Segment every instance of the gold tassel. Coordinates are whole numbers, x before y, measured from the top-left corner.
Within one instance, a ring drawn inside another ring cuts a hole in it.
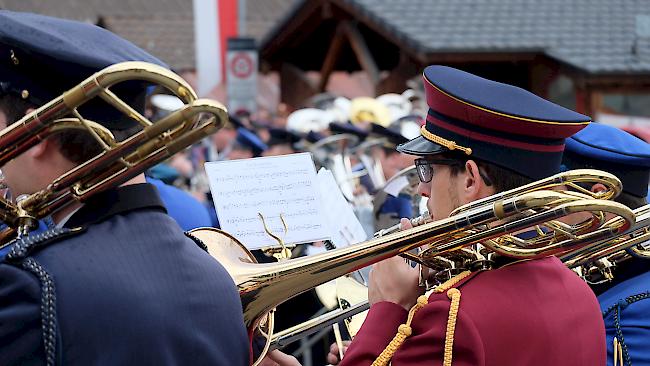
[[[618,341],[617,337],[613,337],[613,358],[614,358],[613,362],[613,366],[618,366],[618,365],[620,361],[620,365],[623,365],[623,355],[622,344]]]
[[[469,271],[465,271],[450,279],[444,283],[436,287],[432,292],[439,293],[447,291],[447,295],[451,300],[450,310],[448,320],[445,339],[444,357],[443,366],[451,366],[455,327],[459,308],[460,296],[460,291],[452,287],[472,273]],[[410,310],[405,324],[401,324],[396,335],[373,363],[372,366],[387,366],[395,353],[404,342],[412,333],[411,324],[416,312],[426,305],[428,302],[427,296],[423,295],[418,298],[417,302]]]

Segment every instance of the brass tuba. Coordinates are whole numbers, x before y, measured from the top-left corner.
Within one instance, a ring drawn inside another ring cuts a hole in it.
[[[205,243],[211,255],[219,260],[229,272],[239,289],[245,321],[249,334],[253,334],[269,312],[278,305],[288,299],[323,283],[379,261],[408,251],[415,248],[435,243],[435,249],[440,255],[453,252],[479,242],[526,229],[579,212],[608,212],[621,217],[628,223],[619,229],[626,230],[635,220],[631,210],[618,203],[595,199],[587,199],[583,196],[554,191],[541,190],[507,198],[495,198],[480,207],[471,207],[448,218],[346,247],[333,250],[312,256],[289,260],[273,264],[257,264],[249,251],[233,237],[216,229],[196,229],[190,233]],[[531,258],[544,256],[554,253],[561,248],[566,250],[573,247],[571,243],[578,236],[570,237],[562,233],[558,235],[547,235],[547,245],[535,247],[535,253]],[[598,225],[581,226],[583,233],[604,237],[613,235],[609,229],[600,230]],[[269,321],[264,332],[268,338],[272,337],[272,325]],[[499,250],[507,255],[510,249],[504,247]],[[615,180],[620,188],[620,181],[611,175],[607,175]]]
[[[69,129],[82,129],[92,135],[102,149],[98,155],[63,174],[42,190],[20,199],[16,203],[0,198],[0,219],[9,226],[1,235],[0,243],[7,244],[16,234],[23,235],[37,226],[37,220],[73,202],[82,202],[95,193],[123,183],[219,129],[227,120],[227,110],[220,103],[205,99],[198,99],[194,91],[182,78],[165,68],[149,63],[132,61],[112,65],[96,73],[63,94],[0,131],[0,167],[44,139],[62,130]],[[151,122],[113,93],[109,87],[130,80],[140,80],[160,85],[176,95],[185,103],[183,107],[158,121]],[[96,96],[101,98],[139,124],[142,129],[122,141],[117,141],[109,131],[97,123],[87,120],[76,109]]]
[[[650,240],[650,205],[645,205],[634,210],[635,222],[631,227],[615,237],[600,241],[594,244],[560,256],[561,260],[570,268],[574,269],[585,281],[591,284],[597,284],[612,280],[614,276],[613,271],[616,264],[635,257],[650,259],[650,251],[641,244]],[[615,218],[608,221],[604,226],[615,227],[622,225],[620,218]]]

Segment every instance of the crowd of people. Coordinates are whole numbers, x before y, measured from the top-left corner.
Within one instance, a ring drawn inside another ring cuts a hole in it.
[[[148,174],[150,182],[160,181],[184,190],[205,206],[206,210],[192,209],[190,215],[183,215],[183,229],[206,226],[220,227],[209,189],[204,167],[204,162],[243,159],[291,154],[301,152],[312,152],[317,168],[324,167],[333,171],[346,196],[361,215],[362,205],[367,206],[366,217],[362,217],[369,235],[380,228],[396,223],[399,217],[413,216],[410,197],[396,197],[378,203],[373,207],[372,198],[388,180],[404,169],[412,165],[412,158],[397,152],[396,146],[418,135],[424,118],[421,105],[422,100],[414,90],[408,89],[403,94],[389,93],[375,98],[365,97],[350,99],[325,93],[313,97],[310,101],[311,106],[293,111],[285,117],[272,115],[264,111],[253,114],[243,112],[231,115],[227,124],[208,139],[150,170]],[[148,115],[162,116],[178,108],[181,103],[176,97],[164,94],[152,94],[149,99]],[[350,167],[343,166],[336,159],[338,154],[343,159],[350,159]],[[178,193],[178,201],[188,201],[184,194]],[[325,138],[338,134],[343,140]],[[191,225],[184,224],[189,219],[196,221]],[[163,188],[168,192],[174,188]],[[209,222],[204,212],[210,216]]]

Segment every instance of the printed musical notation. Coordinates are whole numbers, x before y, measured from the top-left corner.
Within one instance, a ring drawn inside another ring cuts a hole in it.
[[[314,166],[309,153],[205,163],[218,218],[222,229],[232,234],[250,249],[278,245],[265,231],[258,213],[262,213],[271,232],[283,238],[286,244],[294,244],[321,240],[329,238],[327,225],[323,221],[323,214]],[[283,217],[289,229],[285,237],[280,215]]]

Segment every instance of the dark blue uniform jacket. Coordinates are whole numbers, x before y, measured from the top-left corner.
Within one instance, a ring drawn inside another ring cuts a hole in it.
[[[153,187],[148,184],[139,184],[108,191],[95,196],[69,219],[66,228],[84,227],[80,233],[34,243],[52,231],[14,244],[5,261],[0,264],[0,364],[5,365],[190,365],[247,365],[249,361],[249,347],[238,293],[232,280],[223,267],[183,233],[174,220],[168,216]]]
[[[607,289],[598,296],[603,315],[607,340],[607,365],[614,365],[614,336],[621,345],[621,351],[623,358],[617,365],[650,365],[650,349],[648,345],[650,337],[650,261],[636,258],[622,263],[616,268],[615,279],[612,283],[595,289],[596,293],[602,289]]]

